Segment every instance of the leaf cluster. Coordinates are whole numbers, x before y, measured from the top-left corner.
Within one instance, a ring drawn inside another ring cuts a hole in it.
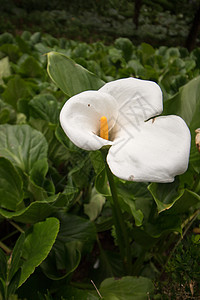
[[[145,299],[154,292],[151,280],[156,278],[166,261],[165,253],[171,246],[178,233],[183,233],[185,226],[185,222],[198,212],[200,200],[199,178],[200,166],[200,158],[194,142],[195,129],[199,127],[200,92],[199,59],[199,49],[194,50],[190,55],[185,49],[161,47],[156,49],[146,43],[136,47],[128,39],[120,38],[111,46],[106,46],[100,42],[92,44],[80,43],[37,33],[24,32],[20,37],[6,33],[0,36],[0,179],[0,205],[1,227],[5,223],[11,225],[9,235],[2,233],[0,244],[6,253],[0,251],[0,289],[3,300],[16,293],[23,299],[100,299],[90,281],[95,281],[102,299]],[[165,94],[164,114],[177,114],[184,118],[192,132],[192,143],[189,169],[184,175],[177,177],[174,183],[165,184],[125,182],[115,178],[119,195],[120,205],[125,220],[129,227],[129,236],[132,252],[133,266],[131,274],[126,274],[123,269],[118,250],[110,233],[114,232],[112,214],[109,200],[111,196],[103,160],[99,151],[89,153],[74,146],[66,136],[59,125],[59,112],[64,102],[73,95],[88,89],[97,89],[108,81],[130,76],[157,81]],[[16,228],[22,232],[20,236],[16,232]]]

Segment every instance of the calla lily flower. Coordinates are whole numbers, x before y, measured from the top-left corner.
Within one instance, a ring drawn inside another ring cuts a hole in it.
[[[70,98],[64,105],[60,114],[60,122],[64,131],[71,141],[77,146],[86,150],[96,150],[100,149],[104,146],[110,145],[107,157],[107,162],[113,174],[122,179],[131,181],[156,182],[172,182],[175,176],[183,173],[187,170],[190,150],[190,132],[184,120],[178,116],[173,115],[165,116],[157,116],[162,113],[163,107],[162,93],[160,88],[155,82],[131,78],[121,79],[107,83],[97,91],[86,91],[78,94]]]

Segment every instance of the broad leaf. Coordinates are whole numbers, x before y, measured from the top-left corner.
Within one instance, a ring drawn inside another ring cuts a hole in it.
[[[11,125],[5,124],[7,125],[0,125],[0,151],[1,155],[9,160],[17,167],[27,174],[29,174],[34,168],[34,173],[36,172],[35,167],[35,163],[40,161],[45,160],[47,165],[47,144],[45,139],[41,133],[27,125]],[[40,172],[39,169],[38,176]]]
[[[46,260],[42,265],[43,270],[48,277],[54,279],[60,279],[65,277],[76,269],[79,263],[81,254],[85,254],[90,252],[92,248],[94,242],[96,238],[96,232],[94,224],[91,222],[78,216],[67,214],[62,213],[57,215],[60,220],[61,224],[60,230],[59,234],[50,254]]]
[[[111,278],[107,279],[102,282],[99,290],[102,297],[106,300],[112,299],[115,300],[134,300],[144,300],[148,299],[153,292],[154,288],[152,282],[148,278],[140,277],[135,277],[127,276],[117,280],[115,278]]]
[[[62,54],[55,52],[49,52],[48,55],[48,65],[47,70],[51,78],[54,82],[66,95],[70,97],[86,90],[96,90],[103,86],[104,82],[93,74],[81,66],[77,64],[72,60],[66,56]]]
[[[158,213],[164,212],[167,214],[173,214],[178,215],[187,212],[191,206],[194,206],[199,203],[200,199],[200,196],[194,192],[191,191],[186,189],[178,189],[177,181],[173,182],[175,183],[165,184],[160,184],[154,183],[150,184],[148,188],[152,195],[157,205]]]
[[[19,206],[23,199],[23,184],[22,180],[20,176],[10,161],[2,157],[0,157],[0,207],[3,208],[10,210],[16,210]]]
[[[59,223],[58,219],[54,218],[50,218],[42,222],[35,224],[28,233],[26,237],[24,242],[22,256],[24,260],[21,269],[21,275],[19,285],[20,287],[24,282],[34,271],[36,267],[40,265],[42,261],[46,258],[52,247],[54,243],[59,230]]]
[[[44,76],[44,72],[43,68],[39,65],[38,61],[33,57],[32,56],[28,56],[23,62],[23,63],[20,64],[19,73],[28,77],[40,77]]]
[[[74,242],[78,242],[80,245],[80,250],[85,253],[91,251],[94,242],[96,238],[96,232],[94,224],[88,220],[85,219],[75,215],[67,214],[63,214],[63,213],[59,215],[58,216],[61,222],[61,226],[59,234],[56,242],[54,246],[56,248],[62,248],[62,244],[65,243]]]
[[[5,101],[6,102],[11,105],[16,109],[17,109],[17,103],[20,98],[29,98],[32,93],[29,86],[28,85],[19,75],[15,75],[17,76],[11,78],[8,83],[6,88],[2,95],[2,97]]]
[[[49,94],[41,94],[36,96],[29,102],[30,112],[30,116],[31,116],[36,119],[40,119],[45,120],[52,123],[56,124],[58,123],[59,115],[59,104],[55,97],[53,95]]]
[[[81,258],[81,254],[79,250],[78,248],[77,250],[78,243],[74,242],[64,243],[64,252],[56,253],[53,251],[49,254],[48,258],[41,264],[41,267],[46,276],[51,279],[55,280],[59,280],[65,278],[77,268],[80,262]],[[64,257],[60,259],[64,259],[63,262],[65,262],[62,269],[59,269],[57,265],[57,261],[59,260],[59,254]]]
[[[8,219],[12,219],[18,222],[25,223],[35,223],[43,220],[50,215],[57,209],[50,204],[50,203],[43,201],[38,201],[36,202],[32,202],[28,207],[16,212],[11,212],[0,208],[0,215]],[[50,198],[56,200],[58,196],[56,195]]]
[[[85,290],[76,288],[71,286],[72,285],[66,285],[66,284],[62,287],[60,287],[58,293],[57,291],[57,296],[60,298],[58,299],[76,300],[99,300],[98,293],[97,295],[96,291],[92,292]],[[92,283],[91,286],[92,288]]]
[[[169,183],[151,183],[148,187],[148,188],[152,195],[157,205],[158,211],[159,213],[167,209],[170,209],[177,200],[183,195],[184,191],[185,190],[179,190],[179,185],[178,180],[173,181],[175,182]]]
[[[185,121],[190,128],[192,140],[191,141],[191,151],[190,160],[194,165],[198,165],[200,171],[200,161],[199,154],[196,148],[195,141],[195,129],[200,127],[199,119],[200,111],[200,76],[198,76],[182,87],[181,87],[179,92],[173,97],[165,102],[164,109],[164,114],[175,114],[181,116]]]

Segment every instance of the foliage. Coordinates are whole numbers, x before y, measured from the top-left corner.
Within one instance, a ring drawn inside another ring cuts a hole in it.
[[[154,294],[152,280],[157,279],[166,261],[165,253],[170,248],[178,234],[184,232],[186,223],[193,220],[192,216],[198,212],[200,200],[199,178],[200,166],[200,158],[194,142],[194,130],[200,126],[198,112],[200,104],[199,48],[189,54],[184,48],[153,47],[146,43],[136,46],[129,40],[124,38],[117,39],[113,45],[107,46],[100,42],[89,44],[63,39],[56,39],[49,35],[44,35],[39,32],[32,34],[26,31],[20,36],[14,36],[8,33],[0,35],[0,171],[0,226],[4,229],[5,223],[9,230],[1,230],[0,245],[4,251],[0,251],[0,291],[4,300],[15,294],[22,299],[100,299],[98,294],[90,281],[92,279],[103,299],[146,299]],[[87,89],[97,89],[106,82],[130,76],[159,82],[164,94],[164,114],[174,114],[181,115],[187,123],[192,133],[192,143],[189,169],[186,173],[176,178],[174,183],[166,184],[126,182],[115,178],[125,222],[128,224],[133,264],[133,273],[125,274],[117,247],[114,242],[115,233],[109,199],[110,195],[104,164],[99,151],[89,153],[74,146],[65,135],[59,125],[59,112],[64,102],[72,95]],[[114,280],[115,276],[119,281]]]
[[[2,13],[0,17],[0,34],[5,31],[14,32],[19,32],[31,29],[32,32],[40,31],[40,27],[45,32],[58,37],[62,36],[77,40],[91,41],[104,40],[109,43],[114,41],[118,37],[129,37],[136,45],[144,41],[156,45],[164,45],[173,46],[184,45],[192,22],[193,17],[198,5],[199,0],[187,1],[175,1],[158,0],[154,1],[148,0],[143,0],[139,18],[139,27],[137,29],[133,21],[135,10],[135,1],[131,0],[107,0],[95,1],[91,0],[85,1],[76,0],[72,2],[68,0],[56,1],[58,0],[48,1],[44,1],[32,0],[28,2],[24,0],[18,1],[11,0],[7,1],[2,1],[1,5]]]
[[[178,295],[178,289],[183,288],[185,295],[188,295],[188,297],[198,295],[200,286],[199,287],[200,277],[199,265],[200,261],[199,248],[199,244],[200,234],[191,234],[191,233],[186,236],[176,248],[174,253],[168,263],[166,269],[166,271],[169,277],[169,280],[172,280],[177,285],[171,286],[171,293]],[[199,228],[195,228],[199,231]]]

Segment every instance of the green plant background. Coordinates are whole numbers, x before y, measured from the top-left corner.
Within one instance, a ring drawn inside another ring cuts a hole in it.
[[[194,224],[198,227],[200,198],[200,157],[195,144],[195,129],[200,127],[199,113],[200,109],[200,49],[198,48],[189,53],[185,48],[164,46],[154,47],[146,42],[136,46],[127,38],[117,38],[110,46],[99,41],[90,44],[51,36],[40,32],[32,33],[25,30],[20,36],[7,33],[0,34],[0,217],[1,225],[0,245],[3,250],[0,251],[0,291],[2,299],[98,299],[145,299],[162,296],[155,288],[161,273],[165,271],[168,263],[168,252]],[[110,196],[104,164],[99,151],[89,153],[74,146],[63,132],[59,124],[59,113],[62,106],[69,97],[87,89],[99,89],[105,82],[130,76],[155,81],[162,87],[164,101],[164,114],[177,114],[184,118],[191,131],[192,139],[190,161],[188,171],[170,184],[143,183],[125,182],[115,177],[120,200],[120,206],[129,229],[129,235],[133,260],[133,273],[128,276],[124,272],[118,251],[110,204],[107,200]],[[197,278],[194,272],[188,277],[183,278],[188,284]],[[176,263],[173,259],[168,268],[173,268]],[[90,281],[94,282],[98,289],[99,295]],[[186,261],[188,268],[190,263]]]

